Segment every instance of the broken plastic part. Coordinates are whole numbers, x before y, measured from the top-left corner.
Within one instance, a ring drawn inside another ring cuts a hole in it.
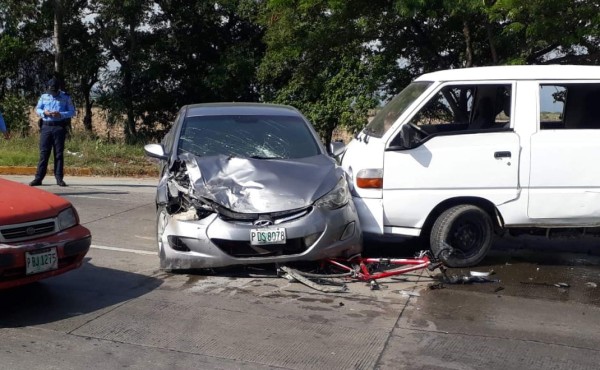
[[[482,283],[495,282],[499,282],[499,280],[488,279],[487,277],[475,276],[454,275],[450,276],[444,276],[444,282],[450,284],[461,284]]]
[[[493,270],[486,272],[474,271],[470,271],[470,276],[475,277],[486,277],[494,274],[494,271]]]
[[[327,286],[318,284],[301,275],[298,271],[294,269],[287,266],[282,266],[279,268],[286,273],[288,281],[290,277],[299,282],[309,287],[319,291],[331,293],[332,292],[344,292],[348,290],[347,286],[345,284],[338,286]]]

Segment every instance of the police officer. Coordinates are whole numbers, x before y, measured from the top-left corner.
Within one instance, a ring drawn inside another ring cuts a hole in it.
[[[64,165],[63,154],[66,135],[66,125],[69,119],[75,115],[75,109],[69,96],[60,90],[60,82],[57,78],[53,78],[47,82],[47,93],[41,95],[35,110],[42,120],[40,131],[40,156],[34,180],[30,182],[29,186],[37,186],[41,185],[47,171],[47,166],[51,151],[53,151],[54,159],[54,173],[57,185],[62,186],[68,186],[63,180],[64,173],[63,172]]]
[[[7,127],[3,118],[2,114],[0,112],[0,132],[4,133],[3,134],[5,139],[8,140],[10,137]]]

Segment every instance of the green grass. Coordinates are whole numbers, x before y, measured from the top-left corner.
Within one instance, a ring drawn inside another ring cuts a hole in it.
[[[93,139],[80,134],[76,134],[66,141],[64,155],[66,168],[89,168],[94,175],[119,176],[158,176],[158,164],[144,155],[143,145],[129,145],[118,142],[110,142],[105,139]],[[13,137],[9,140],[0,139],[0,166],[25,166],[29,167],[36,166],[39,156],[39,135],[34,135],[27,137]],[[49,168],[52,168],[52,157],[51,155]]]

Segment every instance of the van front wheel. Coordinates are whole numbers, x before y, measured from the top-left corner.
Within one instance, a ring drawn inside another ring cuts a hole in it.
[[[434,255],[439,257],[446,266],[453,267],[466,267],[475,265],[483,259],[492,245],[493,239],[493,228],[492,221],[488,213],[476,206],[465,204],[452,207],[441,214],[434,223],[430,236],[430,246]]]

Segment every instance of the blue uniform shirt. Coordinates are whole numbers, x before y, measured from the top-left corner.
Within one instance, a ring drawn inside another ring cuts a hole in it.
[[[0,132],[6,133],[7,132],[7,128],[5,122],[1,113],[0,114]]]
[[[50,94],[42,94],[37,104],[36,109],[37,114],[45,121],[61,121],[61,120],[73,117],[75,113],[75,110],[70,98],[68,95],[61,91],[56,97]],[[56,111],[60,113],[61,117],[59,118],[47,116],[43,115],[45,110]]]

